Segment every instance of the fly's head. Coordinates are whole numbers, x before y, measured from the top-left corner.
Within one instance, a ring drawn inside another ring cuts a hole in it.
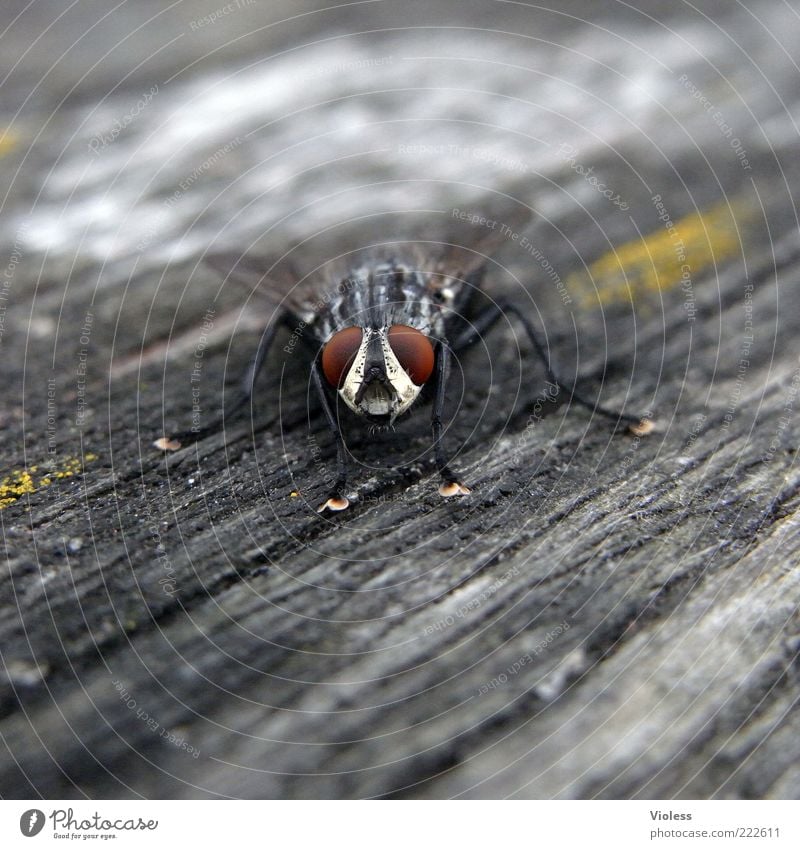
[[[427,335],[412,327],[400,324],[376,328],[353,326],[342,329],[333,335],[323,348],[321,362],[325,378],[351,410],[376,426],[392,425],[395,419],[410,408],[433,372],[435,359],[433,346]]]

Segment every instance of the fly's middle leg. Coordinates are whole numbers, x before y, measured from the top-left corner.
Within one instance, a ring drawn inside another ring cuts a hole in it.
[[[601,406],[595,401],[588,399],[577,393],[573,385],[561,379],[553,370],[548,356],[530,320],[515,304],[503,301],[492,302],[482,313],[477,316],[476,320],[455,339],[452,349],[455,354],[464,350],[476,342],[482,334],[489,331],[503,315],[513,315],[521,324],[532,345],[537,356],[544,365],[548,379],[555,385],[564,389],[569,396],[570,400],[600,415],[614,420],[627,422],[630,430],[634,435],[643,436],[652,429],[652,422],[644,416],[633,415]]]

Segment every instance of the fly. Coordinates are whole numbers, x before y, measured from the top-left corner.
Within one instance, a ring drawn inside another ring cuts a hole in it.
[[[336,482],[317,512],[340,512],[351,504],[345,494],[348,478],[346,451],[336,411],[338,400],[370,427],[388,427],[419,403],[423,392],[432,399],[431,423],[435,461],[441,481],[438,492],[445,498],[468,495],[471,491],[449,465],[442,440],[445,391],[453,357],[464,353],[503,316],[513,316],[524,330],[551,383],[566,391],[571,400],[610,419],[626,421],[634,434],[643,435],[653,427],[647,419],[607,409],[577,394],[573,386],[558,378],[530,320],[511,300],[488,300],[480,288],[489,255],[505,241],[501,231],[491,230],[469,250],[452,243],[393,243],[368,250],[349,273],[331,276],[319,286],[285,298],[263,333],[256,353],[245,375],[240,393],[224,417],[236,413],[252,400],[257,377],[281,328],[291,332],[289,351],[300,341],[308,352],[312,382],[337,450]],[[272,278],[269,260],[235,254],[215,254],[205,261],[226,276],[251,286]],[[163,450],[177,450],[185,441],[195,441],[220,429],[223,419],[208,426],[158,440],[154,445]],[[297,279],[284,279],[285,286],[293,286]]]

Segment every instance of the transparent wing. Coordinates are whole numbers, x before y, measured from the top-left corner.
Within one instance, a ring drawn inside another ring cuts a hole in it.
[[[431,274],[431,286],[458,287],[528,226],[533,213],[527,205],[503,197],[474,207],[467,205],[440,210],[418,210],[396,211],[353,222],[349,221],[327,231],[324,238],[310,239],[291,254],[302,261],[302,269],[291,259],[238,253],[234,251],[209,254],[204,261],[227,280],[242,286],[251,295],[275,308],[282,304],[297,313],[307,312],[310,304],[318,301],[320,289],[338,285],[360,267],[374,267],[383,262],[391,261]]]
[[[240,287],[252,298],[273,309],[283,304],[291,305],[295,291],[302,276],[292,262],[274,257],[244,254],[233,251],[208,254],[204,258],[204,263],[220,274],[224,283],[232,283]]]

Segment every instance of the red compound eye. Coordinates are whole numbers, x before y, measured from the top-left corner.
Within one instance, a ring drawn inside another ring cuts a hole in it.
[[[430,378],[434,367],[434,352],[430,340],[421,332],[411,327],[403,325],[392,325],[388,331],[388,340],[391,347],[400,364],[407,373],[415,385],[420,386]]]
[[[334,387],[341,387],[354,360],[362,342],[363,332],[361,328],[353,326],[337,332],[324,347],[322,355],[322,368],[327,381]]]

